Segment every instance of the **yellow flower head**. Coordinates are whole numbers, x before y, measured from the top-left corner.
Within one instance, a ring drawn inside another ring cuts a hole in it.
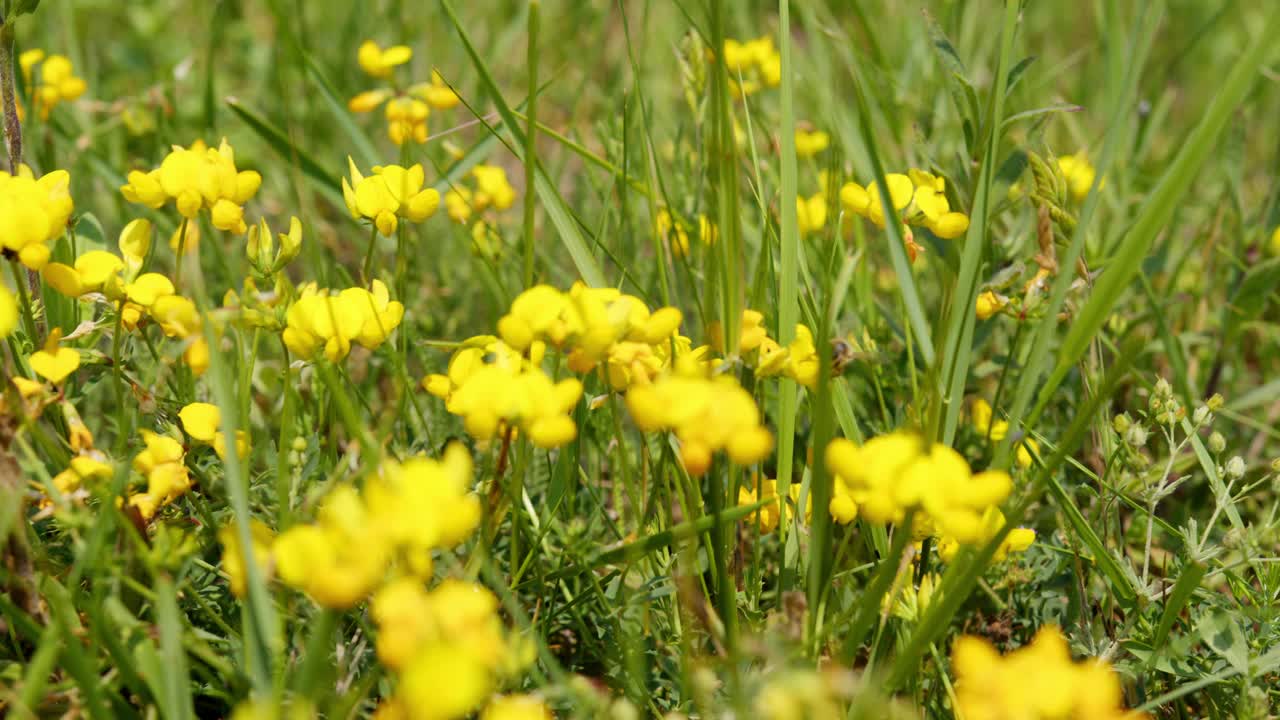
[[[690,475],[701,476],[709,469],[713,453],[723,450],[736,465],[749,465],[763,461],[773,449],[773,435],[760,423],[760,414],[754,400],[733,377],[726,375],[710,377],[688,373],[679,373],[663,377],[650,384],[635,385],[626,394],[626,404],[636,425],[644,432],[672,430],[680,441],[682,459]]]
[[[1093,184],[1096,174],[1095,168],[1091,165],[1085,154],[1081,152],[1074,155],[1060,156],[1057,160],[1058,168],[1067,182],[1068,189],[1073,199],[1078,202],[1083,201]]]
[[[842,487],[836,494],[846,493],[863,516],[876,523],[901,522],[909,509],[922,512],[921,526],[955,538],[962,543],[977,542],[983,530],[983,513],[1006,499],[1012,487],[1011,479],[1004,472],[990,471],[973,474],[964,458],[951,448],[938,445],[927,446],[915,433],[899,431],[875,437],[859,448],[847,439],[836,439],[826,449],[826,462]]]
[[[19,62],[25,81],[41,119],[47,120],[54,107],[63,102],[73,101],[83,95],[87,88],[85,81],[75,75],[72,63],[66,56],[59,54],[45,55],[44,50],[32,49],[19,54]]]
[[[985,640],[970,636],[961,637],[955,643],[952,653],[952,667],[956,677],[957,709],[965,718],[1025,718],[1029,720],[1049,720],[1059,718],[1088,718],[1092,720],[1138,720],[1146,715],[1126,712],[1123,706],[1123,693],[1119,679],[1103,660],[1073,662],[1067,642],[1057,627],[1047,625],[1039,631],[1030,644],[1003,656]]]
[[[440,203],[440,194],[433,188],[424,188],[425,172],[421,164],[416,164],[406,168],[397,165],[375,166],[372,175],[366,176],[359,171],[352,160],[348,157],[351,179],[343,178],[342,184],[344,200],[353,217],[366,219],[374,224],[382,235],[389,237],[395,233],[400,219],[421,222],[435,213]]]
[[[80,353],[72,348],[60,346],[62,334],[60,328],[55,328],[50,331],[43,349],[32,354],[28,360],[32,370],[41,377],[55,385],[61,384],[69,375],[79,368],[81,361]]]
[[[257,193],[263,179],[255,170],[237,170],[233,148],[224,138],[218,148],[210,148],[198,140],[189,148],[174,146],[158,168],[146,173],[135,171],[129,172],[127,184],[120,189],[127,200],[157,209],[171,200],[183,218],[193,219],[202,211],[208,211],[215,228],[241,235],[248,229],[243,217],[243,205]]]
[[[505,170],[501,166],[485,165],[477,165],[471,172],[472,183],[457,185],[446,193],[444,200],[449,217],[459,223],[465,223],[475,214],[481,213],[491,208],[498,211],[506,210],[513,205],[517,195],[515,190],[508,181]]]
[[[380,280],[374,280],[370,289],[355,287],[336,293],[316,288],[313,284],[305,286],[286,314],[286,326],[283,331],[283,340],[290,351],[305,360],[310,360],[321,353],[331,362],[337,362],[347,356],[353,343],[372,350],[380,346],[401,323],[405,311],[401,302],[390,300],[388,289]]]
[[[797,129],[795,135],[795,145],[797,155],[802,158],[811,157],[820,153],[828,148],[830,143],[830,137],[827,132],[819,130],[811,130]]]
[[[218,538],[223,547],[222,566],[228,577],[228,581],[233,594],[239,598],[245,598],[247,591],[247,565],[245,553],[240,546],[238,530],[232,523],[219,529]],[[268,526],[256,519],[250,521],[251,548],[253,561],[263,576],[267,574],[270,564],[271,550],[274,534]]]
[[[390,76],[395,67],[405,64],[412,59],[412,49],[404,45],[397,45],[383,49],[374,40],[366,40],[358,49],[357,59],[360,66],[368,75],[377,78],[385,78]]]
[[[47,263],[50,255],[49,243],[63,234],[74,207],[69,191],[70,176],[65,170],[56,170],[36,179],[28,166],[20,165],[16,176],[0,170],[0,248],[10,257],[16,256],[28,268],[39,270]]]

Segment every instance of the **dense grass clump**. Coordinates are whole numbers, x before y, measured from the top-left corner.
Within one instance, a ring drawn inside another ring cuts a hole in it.
[[[1059,720],[1273,717],[1280,713],[1280,336],[1274,293],[1280,281],[1278,4],[1162,0],[1090,3],[641,0],[614,3],[174,0],[132,3],[2,0],[0,89],[6,156],[0,179],[0,538],[0,714],[20,718],[669,718]]]

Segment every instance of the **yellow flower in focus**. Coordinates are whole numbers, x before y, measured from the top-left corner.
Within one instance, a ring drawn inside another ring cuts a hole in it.
[[[763,533],[769,533],[776,529],[785,515],[785,501],[777,495],[777,481],[773,479],[760,479],[757,475],[748,485],[739,488],[737,503],[740,506],[752,505],[761,500],[770,501],[744,518],[745,522],[751,527],[758,526]]]
[[[843,438],[832,441],[826,450],[826,462],[843,488],[835,494],[846,493],[866,520],[878,523],[901,522],[910,509],[922,512],[919,526],[954,537],[961,543],[974,543],[982,534],[984,512],[1004,501],[1012,489],[1012,480],[1004,472],[990,471],[973,474],[964,458],[953,449],[935,444],[927,447],[919,436],[906,431],[896,431],[870,440],[860,447]]]
[[[69,191],[70,175],[64,170],[54,170],[37,179],[28,165],[20,165],[15,176],[0,170],[0,248],[11,256],[16,255],[24,266],[39,271],[48,261],[50,254],[49,244],[63,234],[74,207]]]
[[[190,489],[192,485],[184,460],[185,454],[181,444],[173,438],[160,435],[148,430],[141,430],[146,449],[134,456],[133,468],[147,479],[146,492],[136,493],[129,497],[128,504],[138,511],[143,520],[149,521],[161,507],[174,501]]]
[[[1139,713],[1128,713],[1123,706],[1123,691],[1118,677],[1103,660],[1072,661],[1068,643],[1056,626],[1046,626],[1039,630],[1030,644],[1002,656],[986,640],[965,635],[955,642],[952,652],[952,667],[956,678],[957,712],[973,720],[1016,718],[1028,720],[1056,720],[1064,718],[1076,718],[1092,720],[1136,720],[1147,717]]]
[[[81,360],[80,353],[74,349],[60,346],[62,331],[58,328],[54,328],[49,333],[43,349],[32,354],[28,360],[30,366],[33,372],[55,385],[59,385],[80,366]]]
[[[349,288],[337,293],[316,288],[313,283],[303,287],[299,296],[286,312],[286,325],[281,336],[290,351],[305,360],[311,360],[321,353],[331,362],[338,362],[347,356],[353,343],[372,350],[382,345],[402,322],[405,307],[399,302],[390,300],[388,289],[380,280],[374,280],[369,290],[357,287]]]
[[[395,233],[400,218],[415,223],[424,221],[435,213],[440,203],[440,194],[433,188],[424,188],[425,172],[421,164],[415,164],[407,168],[397,165],[375,166],[372,175],[366,177],[358,169],[352,160],[348,158],[351,179],[343,178],[342,185],[344,200],[353,218],[370,220],[382,235],[389,237]]]
[[[60,263],[47,263],[40,272],[46,283],[62,294],[71,297],[79,297],[89,293],[106,291],[109,284],[113,286],[107,293],[109,298],[113,294],[118,295],[123,288],[119,285],[119,272],[125,268],[124,260],[107,251],[95,250],[80,255],[76,260],[73,267]]]
[[[410,61],[412,57],[412,49],[404,45],[397,45],[383,49],[374,40],[367,40],[358,48],[357,59],[360,66],[368,75],[377,78],[385,78],[390,76],[394,68]]]
[[[263,178],[254,170],[237,170],[234,150],[224,137],[218,148],[210,148],[198,140],[189,148],[174,146],[158,168],[146,173],[132,170],[127,177],[128,183],[120,188],[127,201],[158,209],[171,199],[179,213],[188,220],[194,219],[201,211],[208,211],[213,225],[218,229],[238,234],[246,232],[247,226],[243,218],[243,207],[258,191]]]

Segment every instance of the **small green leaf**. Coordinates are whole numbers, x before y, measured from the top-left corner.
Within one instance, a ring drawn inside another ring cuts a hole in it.
[[[1248,644],[1236,618],[1224,611],[1217,611],[1207,616],[1199,623],[1197,630],[1201,638],[1209,648],[1229,663],[1233,669],[1242,674],[1247,672],[1249,663],[1249,649]]]

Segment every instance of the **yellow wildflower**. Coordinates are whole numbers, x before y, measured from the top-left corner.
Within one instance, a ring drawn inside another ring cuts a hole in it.
[[[1001,720],[1007,718],[1022,718],[1028,720],[1048,720],[1062,718],[1087,718],[1091,720],[1138,720],[1146,715],[1124,711],[1122,687],[1118,678],[1105,661],[1091,660],[1074,663],[1066,640],[1056,626],[1047,626],[1039,630],[1030,644],[1002,657],[986,640],[971,636],[963,636],[956,641],[952,653],[952,666],[956,679],[957,711],[969,720]]]
[[[970,413],[973,424],[978,433],[987,438],[993,443],[998,443],[1005,438],[1009,430],[1009,422],[1002,419],[993,419],[993,411],[989,403],[981,398],[977,398],[972,404]],[[1034,457],[1039,454],[1039,444],[1033,438],[1027,437],[1017,443],[1016,457],[1019,465],[1024,468],[1028,468],[1034,463]]]
[[[811,157],[824,151],[830,145],[830,137],[827,132],[819,130],[810,131],[802,129],[797,129],[795,135],[795,144],[797,155],[801,157]]]
[[[49,244],[63,234],[74,207],[69,191],[70,175],[64,170],[56,170],[36,179],[28,166],[20,164],[16,176],[0,170],[0,248],[11,257],[16,256],[28,268],[39,270],[47,263],[50,255]]]
[[[1060,156],[1057,160],[1058,168],[1066,180],[1070,194],[1077,202],[1083,201],[1093,184],[1096,174],[1095,168],[1090,164],[1085,154],[1081,152],[1074,155]]]
[[[263,180],[257,171],[236,169],[234,150],[224,138],[218,148],[209,148],[199,139],[189,148],[174,146],[158,168],[146,173],[135,171],[129,173],[127,184],[120,188],[127,201],[158,209],[171,199],[183,218],[193,219],[203,210],[209,212],[213,225],[219,229],[241,235],[248,229],[243,217],[243,205],[255,195]]]
[[[59,328],[54,328],[49,333],[43,349],[32,354],[28,360],[30,366],[33,372],[55,385],[59,385],[80,366],[81,360],[79,352],[72,348],[59,346],[63,334]]]
[[[626,404],[637,426],[645,433],[671,429],[680,441],[682,459],[690,475],[701,476],[709,469],[714,452],[724,450],[735,464],[748,465],[763,461],[773,449],[773,436],[760,422],[760,413],[752,397],[731,376],[723,375],[711,378],[690,374],[676,374],[664,377],[651,384],[635,385],[626,394]]]
[[[480,720],[553,720],[553,715],[539,696],[527,695],[507,695],[498,697],[491,701],[482,714]]]
[[[407,168],[397,165],[375,166],[372,175],[366,177],[358,169],[352,160],[348,158],[351,180],[342,179],[343,197],[353,218],[370,220],[382,235],[389,237],[395,233],[400,219],[418,223],[435,214],[440,202],[440,194],[433,188],[424,188],[425,172],[421,164],[415,164]]]
[[[245,554],[240,546],[238,529],[232,524],[219,529],[218,538],[224,549],[221,564],[227,576],[232,593],[239,598],[244,598],[247,593],[247,566]],[[259,520],[253,518],[250,522],[251,549],[253,561],[262,575],[266,576],[270,568],[271,548],[274,536],[270,528]]]
[[[19,63],[34,106],[42,119],[47,119],[54,107],[63,102],[73,101],[83,95],[87,88],[85,81],[74,74],[73,64],[65,55],[53,54],[46,56],[43,50],[33,49],[20,54]]]
[[[133,494],[129,497],[128,504],[137,510],[143,520],[150,520],[161,507],[175,500],[191,488],[192,483],[184,462],[185,453],[180,443],[171,437],[159,435],[149,430],[141,430],[146,448],[133,459],[133,468],[147,479],[147,488],[145,492]]]
[[[357,59],[360,66],[368,75],[378,78],[385,78],[390,76],[394,68],[410,61],[412,57],[412,49],[404,45],[397,45],[383,49],[374,40],[366,40],[358,49]]]
[[[460,223],[466,223],[475,213],[481,213],[490,208],[500,211],[510,208],[516,199],[516,192],[509,182],[505,171],[501,166],[485,165],[478,165],[471,170],[472,185],[458,184],[446,193],[444,200],[449,217]]]
[[[1014,528],[1006,536],[997,549],[993,558],[993,562],[1001,562],[1007,558],[1010,553],[1021,553],[1028,549],[1037,537],[1035,531],[1027,528]],[[982,530],[979,536],[969,544],[981,545],[986,543],[1002,529],[1006,521],[1002,512],[997,507],[990,507],[984,514],[982,521]],[[938,550],[940,558],[944,561],[950,561],[957,554],[962,543],[956,539],[948,536],[944,536],[939,539]]]
[[[827,197],[821,192],[806,198],[797,196],[797,218],[798,230],[801,235],[806,235],[820,231],[825,225],[827,213]]]
[[[983,515],[988,508],[1002,502],[1011,491],[1012,483],[1008,475],[997,470],[973,474],[964,458],[953,449],[935,444],[927,447],[921,437],[909,432],[897,431],[871,439],[860,448],[844,438],[833,441],[826,450],[827,464],[859,510],[869,521],[879,523],[900,522],[909,509],[922,512],[921,527],[954,537],[961,543],[976,542],[983,530]]]
[[[353,343],[372,350],[380,346],[400,324],[404,314],[404,308],[401,302],[390,300],[388,289],[380,280],[374,280],[369,290],[357,287],[349,288],[337,293],[319,289],[313,284],[305,285],[286,313],[286,325],[281,336],[290,351],[305,360],[311,360],[321,352],[330,362],[337,362],[346,357]]]
[[[980,320],[984,320],[988,319],[1001,311],[1009,303],[1008,298],[989,290],[980,294],[976,300],[975,305],[975,311],[976,317]]]

